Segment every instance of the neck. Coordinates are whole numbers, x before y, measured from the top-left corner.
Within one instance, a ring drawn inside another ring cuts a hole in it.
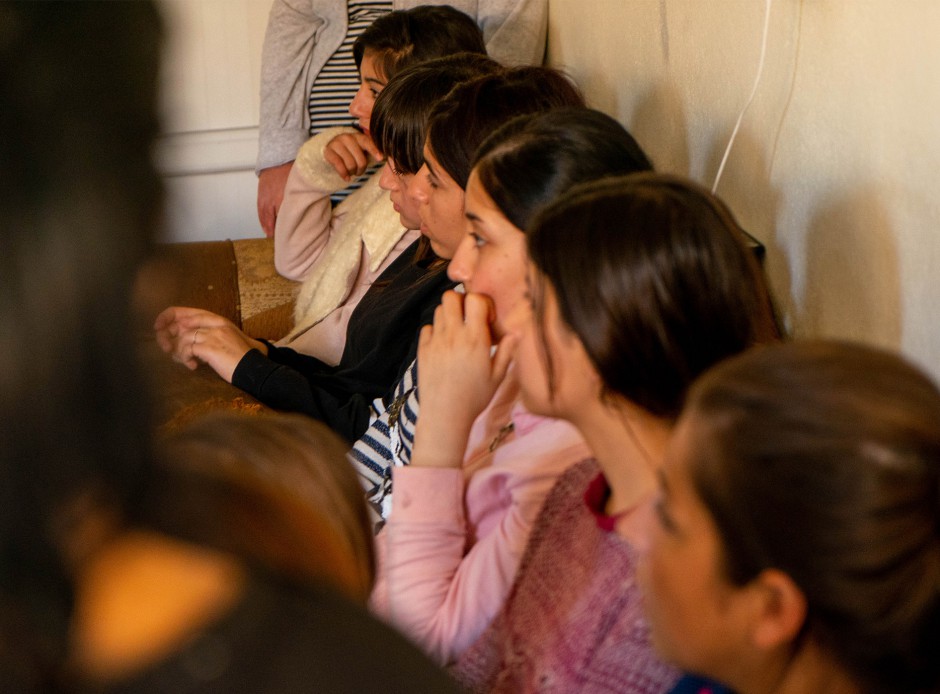
[[[622,398],[616,398],[610,401],[599,401],[593,406],[580,411],[571,421],[580,431],[595,457],[611,489],[611,494],[605,511],[609,514],[616,514],[630,509],[648,498],[656,488],[656,472],[661,466],[666,443],[671,429],[671,423],[652,415]]]
[[[859,694],[861,689],[854,680],[811,640],[807,639],[806,643],[794,653],[781,656],[777,664],[761,667],[761,674],[748,678],[742,678],[741,684],[733,686],[735,690],[745,694],[813,694],[817,692],[825,692],[829,694]]]

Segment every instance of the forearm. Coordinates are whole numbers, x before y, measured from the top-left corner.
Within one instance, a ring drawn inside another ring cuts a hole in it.
[[[394,502],[391,515],[378,540],[385,543],[384,563],[381,567],[374,608],[415,640],[441,664],[451,661],[465,640],[461,635],[479,614],[474,596],[474,586],[466,581],[469,567],[462,569],[466,540],[466,524],[464,514],[464,480],[461,470],[405,467],[393,469]]]
[[[452,662],[479,637],[501,608],[514,578],[531,525],[530,521],[523,517],[505,489],[489,497],[487,521],[474,529],[477,533],[485,523],[488,532],[467,551],[467,497],[462,471],[410,467],[393,469],[394,492],[393,511],[378,539],[385,543],[384,564],[381,568],[377,591],[383,596],[373,606],[414,639],[442,665]]]
[[[346,132],[348,128],[338,128],[325,131],[306,141],[297,154],[297,158],[289,174],[276,224],[275,237],[275,267],[281,275],[290,279],[301,280],[307,276],[320,258],[336,226],[341,223],[343,211],[334,210],[330,200],[331,194],[346,187],[346,183],[323,158],[323,150],[327,142],[340,131]]]
[[[355,392],[343,381],[337,379],[333,368],[314,358],[287,349],[268,346],[272,354],[266,357],[255,349],[244,356],[233,373],[232,383],[270,407],[281,410],[302,413],[321,421],[350,442],[360,437],[368,426],[370,399],[376,395],[369,391]],[[294,355],[288,359],[286,352]]]

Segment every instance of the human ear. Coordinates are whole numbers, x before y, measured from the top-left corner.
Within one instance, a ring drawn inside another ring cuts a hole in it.
[[[756,620],[753,622],[752,639],[755,646],[764,650],[769,650],[791,642],[796,639],[805,621],[807,612],[806,597],[789,575],[776,569],[765,569],[753,580],[751,586],[757,606]]]

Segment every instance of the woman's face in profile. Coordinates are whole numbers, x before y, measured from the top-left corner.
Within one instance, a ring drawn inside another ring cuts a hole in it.
[[[525,234],[511,223],[488,195],[475,172],[471,172],[467,187],[465,202],[465,222],[462,235],[448,270],[451,279],[463,283],[467,292],[487,295],[493,302],[494,316],[491,328],[496,339],[504,335],[506,318],[524,297],[527,259]]]
[[[696,451],[708,443],[698,434],[703,430],[694,413],[687,413],[681,418],[671,438],[659,477],[659,493],[656,499],[648,548],[643,556],[638,573],[644,590],[644,606],[651,629],[654,646],[665,659],[685,670],[709,676],[720,681],[732,672],[741,654],[749,649],[750,599],[748,586],[739,587],[732,584],[725,575],[723,564],[723,550],[718,530],[711,515],[695,491],[690,474],[690,466]]]
[[[360,80],[360,86],[349,106],[349,113],[356,118],[359,127],[364,133],[369,134],[371,114],[378,95],[388,83],[382,73],[375,53],[367,50],[363,54],[359,68]]]
[[[422,234],[428,239],[435,254],[444,259],[452,259],[464,232],[464,209],[465,195],[464,191],[439,163],[430,148],[425,144],[424,151],[424,163],[408,186],[408,194],[416,204],[420,223],[419,227]]]
[[[417,201],[408,192],[411,185],[415,178],[415,174],[397,172],[394,159],[388,155],[385,166],[381,169],[379,183],[380,187],[389,192],[391,202],[395,211],[399,214],[400,222],[405,229],[418,229],[420,225],[420,220]]]

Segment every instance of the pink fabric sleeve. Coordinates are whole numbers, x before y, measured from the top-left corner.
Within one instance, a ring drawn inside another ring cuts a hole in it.
[[[323,150],[326,144],[340,133],[350,131],[352,128],[330,128],[312,137],[300,148],[287,180],[282,204],[278,213],[274,235],[275,266],[279,274],[289,279],[303,280],[317,263],[333,232],[339,228],[344,212],[342,205],[334,209],[329,196],[349,185],[323,158]]]
[[[411,637],[441,664],[448,664],[473,643],[493,619],[508,594],[539,508],[555,480],[566,468],[590,455],[574,428],[560,421],[541,419],[537,425],[497,448],[491,464],[476,472],[465,486],[463,470],[406,467],[393,469],[394,507],[386,527],[379,535],[380,572],[372,608]]]

